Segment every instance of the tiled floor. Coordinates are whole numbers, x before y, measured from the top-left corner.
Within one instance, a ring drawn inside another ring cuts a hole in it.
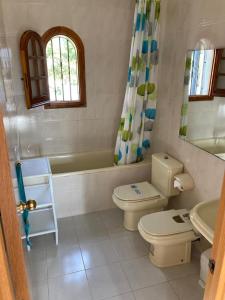
[[[33,247],[30,253],[25,252],[32,292],[33,300],[128,300],[199,300],[203,298],[203,291],[198,284],[199,274],[199,258],[193,258],[192,263],[171,268],[161,269],[154,267],[148,258],[148,246],[137,233],[126,231],[122,225],[122,212],[116,209],[59,220],[59,246],[56,247],[52,236],[33,239]]]

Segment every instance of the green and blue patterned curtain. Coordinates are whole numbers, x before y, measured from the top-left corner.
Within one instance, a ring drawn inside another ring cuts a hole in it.
[[[151,145],[151,136],[153,125],[156,115],[157,85],[158,55],[159,22],[160,10],[160,0],[137,0],[135,9],[133,35],[132,40],[127,84],[124,102],[116,143],[114,160],[116,164],[120,165],[138,162],[143,160],[144,155]]]

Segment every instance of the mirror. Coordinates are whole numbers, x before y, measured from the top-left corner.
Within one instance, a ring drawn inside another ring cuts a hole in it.
[[[208,49],[204,50],[190,50],[187,52],[184,78],[184,92],[183,103],[181,113],[181,124],[179,134],[181,138],[202,149],[224,160],[225,160],[225,49]]]

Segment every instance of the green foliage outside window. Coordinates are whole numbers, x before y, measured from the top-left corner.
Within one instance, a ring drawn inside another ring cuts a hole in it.
[[[49,84],[50,90],[50,94],[51,100],[71,100],[78,91],[78,74],[77,55],[77,51],[76,47],[72,41],[68,38],[63,36],[54,36],[48,43],[46,49],[47,63]]]

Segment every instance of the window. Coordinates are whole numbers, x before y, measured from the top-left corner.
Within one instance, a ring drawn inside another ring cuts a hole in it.
[[[212,68],[213,68],[214,56],[215,55],[214,50],[194,50],[192,54],[192,74],[189,89],[189,95],[209,95],[210,93],[210,84]]]
[[[225,72],[223,71],[224,66],[225,54],[223,54],[224,50],[222,49],[212,49],[208,50],[193,50],[191,53],[190,65],[191,65],[190,73],[189,90],[189,101],[213,100],[215,96],[225,97],[225,80],[224,78]]]
[[[45,108],[54,108],[77,107],[86,105],[85,78],[85,73],[84,50],[83,44],[79,36],[74,32],[68,28],[64,27],[55,27],[50,29],[41,37],[35,32],[31,31],[27,31],[21,36],[20,47],[21,59],[25,92],[27,108],[31,108],[45,104]]]

